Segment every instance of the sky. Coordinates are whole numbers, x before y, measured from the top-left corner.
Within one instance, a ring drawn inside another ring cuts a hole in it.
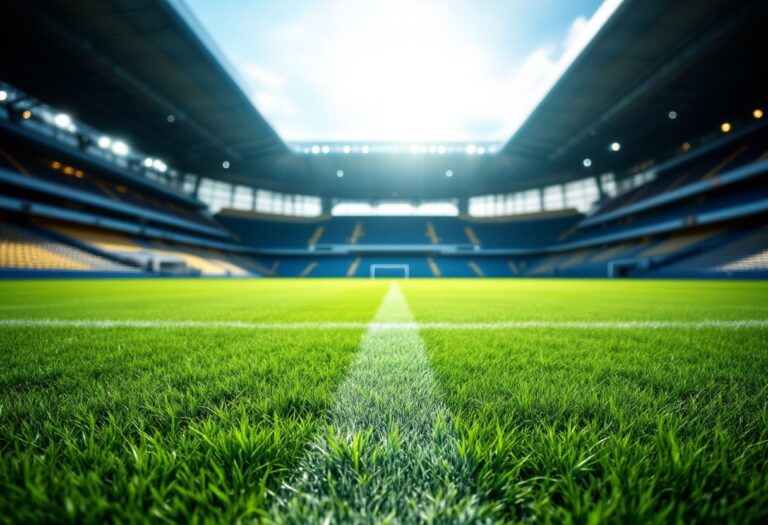
[[[285,142],[370,142],[427,143],[449,142],[504,143],[509,139],[556,80],[623,0],[179,0],[220,53],[257,108]]]

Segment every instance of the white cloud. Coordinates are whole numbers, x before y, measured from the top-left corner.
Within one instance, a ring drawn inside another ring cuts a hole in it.
[[[279,93],[267,91],[260,91],[254,97],[254,102],[259,109],[269,114],[280,114],[288,116],[296,116],[298,113],[296,106],[287,98]]]
[[[249,82],[263,88],[272,89],[280,89],[284,87],[285,81],[281,75],[261,65],[245,60],[240,60],[238,65],[241,72]]]

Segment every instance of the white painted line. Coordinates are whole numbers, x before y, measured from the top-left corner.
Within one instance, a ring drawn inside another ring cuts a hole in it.
[[[206,321],[184,320],[174,321],[160,320],[72,319],[32,318],[16,319],[0,319],[0,327],[34,327],[115,328],[208,329],[225,328],[251,330],[332,330],[346,329],[378,331],[421,330],[437,329],[442,330],[492,330],[515,329],[664,329],[672,328],[689,329],[720,328],[731,329],[752,328],[768,328],[768,320],[735,320],[669,321],[540,321],[534,320],[466,323],[458,322],[375,322],[371,323],[355,322],[260,322],[238,321]]]
[[[393,283],[380,306],[373,323],[362,339],[360,348],[347,377],[340,386],[330,415],[329,428],[317,435],[291,478],[278,493],[272,511],[275,521],[283,523],[302,523],[308,520],[319,523],[438,523],[456,520],[469,523],[479,523],[484,512],[474,489],[471,465],[460,456],[448,409],[442,402],[425,347],[406,301],[397,284]],[[397,326],[398,330],[381,330],[381,326]],[[452,516],[443,514],[449,508]]]

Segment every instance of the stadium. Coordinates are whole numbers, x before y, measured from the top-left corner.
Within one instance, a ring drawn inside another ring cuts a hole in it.
[[[0,9],[0,523],[765,523],[768,519],[768,111],[768,4],[760,0],[379,1],[315,0],[252,3],[245,0],[2,0]]]

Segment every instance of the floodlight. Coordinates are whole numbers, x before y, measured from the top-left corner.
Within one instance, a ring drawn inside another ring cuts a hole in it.
[[[102,136],[98,139],[97,143],[100,148],[104,149],[108,149],[111,145],[112,141],[111,140],[108,136]]]
[[[592,160],[589,158],[585,158],[582,163],[584,167],[588,168],[591,167],[592,163]]]
[[[621,144],[618,142],[613,142],[610,146],[610,150],[614,152],[616,152],[620,151],[621,147]]]
[[[336,174],[338,178],[342,178],[344,175],[344,174],[343,170],[337,170]]]
[[[470,144],[468,145],[467,145],[465,150],[467,154],[472,155],[476,153],[477,152],[477,148],[474,144]]]
[[[70,116],[64,113],[58,113],[54,118],[54,124],[58,127],[62,129],[68,128],[72,124],[72,120]]]
[[[111,149],[113,153],[119,156],[127,156],[130,151],[130,147],[124,142],[120,140],[112,142]]]

